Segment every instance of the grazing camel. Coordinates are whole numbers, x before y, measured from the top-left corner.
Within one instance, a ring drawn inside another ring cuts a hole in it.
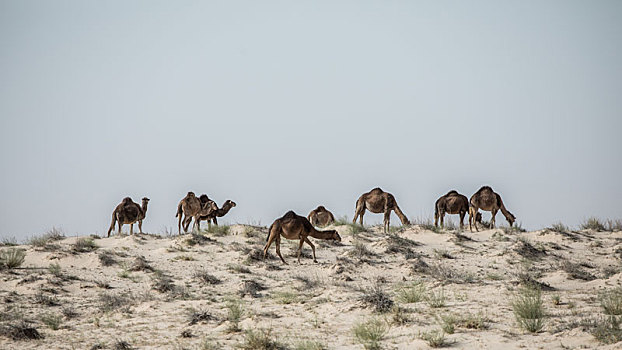
[[[335,221],[334,215],[323,206],[320,205],[315,209],[308,214],[307,218],[312,225],[319,226],[327,226]]]
[[[226,215],[231,209],[237,205],[234,201],[230,200],[226,200],[222,206],[221,208],[217,208],[217,210],[213,212],[209,215],[202,216],[201,215],[200,220],[207,220],[208,222],[208,227],[212,222],[216,225],[218,225],[217,221],[217,217],[222,217]]]
[[[276,219],[269,229],[269,233],[267,238],[267,242],[263,250],[263,259],[265,260],[268,250],[273,241],[275,241],[276,247],[276,252],[284,264],[287,264],[282,256],[280,252],[280,244],[281,236],[291,240],[299,239],[300,243],[298,249],[298,263],[300,263],[300,259],[303,243],[305,242],[312,248],[313,254],[313,261],[317,263],[315,252],[315,247],[311,242],[308,237],[309,236],[319,239],[341,241],[341,237],[336,230],[319,231],[314,228],[307,218],[298,215],[292,211],[288,211],[283,217]]]
[[[362,194],[356,202],[356,209],[353,221],[354,224],[359,216],[360,218],[360,224],[363,225],[363,216],[366,209],[373,213],[384,213],[384,231],[385,233],[389,231],[391,210],[393,210],[400,219],[403,225],[410,225],[410,222],[400,209],[393,195],[384,191],[379,188],[374,188],[369,192]]]
[[[495,217],[498,210],[501,210],[502,214],[505,216],[511,228],[516,219],[514,215],[506,209],[500,195],[493,191],[491,187],[487,186],[483,186],[470,198],[469,217],[469,226],[472,233],[471,221],[478,232],[477,223],[477,214],[479,214],[478,210],[481,209],[485,211],[490,211],[492,215],[491,222],[490,221],[491,228],[495,228],[495,224],[496,222]],[[480,223],[481,221],[481,215],[480,217]]]
[[[440,217],[440,225],[442,229],[444,222],[444,218],[445,214],[460,214],[460,228],[463,229],[463,220],[468,211],[469,207],[469,203],[467,197],[458,193],[457,191],[451,190],[446,194],[442,196],[437,200],[435,204],[434,225],[438,227],[438,221]]]
[[[142,198],[142,208],[129,197],[125,197],[122,201],[114,210],[112,214],[112,220],[107,236],[110,237],[110,233],[114,228],[116,222],[118,225],[118,234],[121,234],[122,224],[130,224],[130,234],[133,235],[133,224],[138,221],[139,231],[142,235],[142,222],[146,215],[149,198],[146,197]]]

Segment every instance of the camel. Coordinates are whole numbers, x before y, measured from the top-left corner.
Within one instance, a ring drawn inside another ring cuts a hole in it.
[[[142,208],[129,197],[125,197],[122,201],[114,210],[112,214],[112,220],[107,236],[110,237],[110,232],[114,229],[115,223],[118,223],[118,234],[121,234],[122,224],[130,224],[130,234],[133,235],[133,224],[138,222],[139,231],[142,235],[142,222],[146,215],[149,200],[146,196],[142,198]]]
[[[234,201],[230,200],[226,200],[223,204],[221,208],[217,208],[217,210],[213,212],[209,215],[202,216],[201,215],[200,220],[207,220],[208,222],[208,228],[212,222],[216,225],[218,225],[217,221],[217,217],[222,217],[226,215],[231,209],[237,205]]]
[[[400,209],[393,195],[384,191],[379,188],[374,188],[369,192],[362,194],[356,202],[356,209],[353,221],[354,224],[359,216],[360,218],[360,224],[363,225],[363,216],[366,209],[373,213],[384,213],[384,231],[385,233],[389,231],[390,223],[390,216],[392,209],[400,219],[403,225],[410,225],[410,222]]]
[[[468,211],[469,207],[469,203],[467,197],[458,193],[457,191],[451,190],[446,194],[442,196],[437,200],[435,204],[434,225],[438,227],[438,221],[440,217],[440,225],[442,229],[444,222],[444,218],[445,214],[460,214],[460,228],[463,229],[463,220]]]
[[[207,195],[203,194],[198,198],[196,196],[194,192],[188,192],[186,196],[179,202],[176,214],[175,216],[179,218],[178,221],[178,234],[181,234],[181,228],[183,227],[185,233],[187,233],[189,226],[193,219],[198,213],[202,211],[203,207],[210,202],[212,202]],[[211,204],[207,205],[214,210]],[[196,226],[196,221],[194,227]]]
[[[310,223],[316,226],[327,226],[335,221],[334,215],[323,206],[320,205],[315,209],[310,212],[307,217]]]
[[[200,232],[200,225],[201,217],[207,217],[218,211],[218,207],[214,201],[209,199],[206,195],[202,195],[200,198],[201,205],[201,209],[194,215],[194,229],[196,232]]]
[[[501,210],[502,214],[505,216],[511,228],[516,219],[514,215],[506,209],[500,195],[494,192],[490,186],[483,186],[470,198],[469,215],[469,226],[472,233],[471,221],[478,232],[477,223],[477,214],[479,214],[478,210],[481,209],[485,211],[490,211],[492,215],[490,224],[491,228],[495,228],[495,224],[496,222],[495,217],[498,210]],[[480,217],[480,223],[481,221],[481,215]]]
[[[313,261],[317,263],[315,252],[315,247],[308,238],[310,236],[319,239],[341,241],[341,237],[336,230],[317,231],[307,218],[298,215],[292,211],[288,211],[284,216],[278,219],[270,226],[266,244],[263,250],[264,261],[270,246],[274,241],[276,245],[276,252],[284,264],[288,265],[280,253],[280,244],[281,236],[287,239],[294,240],[299,239],[300,243],[298,249],[298,263],[300,263],[300,259],[303,243],[305,242],[312,248],[313,254]]]

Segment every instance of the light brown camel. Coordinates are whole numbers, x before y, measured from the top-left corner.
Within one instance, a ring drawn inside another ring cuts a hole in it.
[[[446,194],[442,196],[437,200],[435,204],[434,225],[438,227],[438,221],[440,217],[440,225],[442,229],[444,222],[444,218],[445,214],[459,214],[460,218],[460,228],[462,229],[464,225],[463,220],[469,209],[469,202],[466,196],[459,194],[456,190],[451,190]]]
[[[298,215],[292,211],[288,211],[284,216],[278,219],[270,226],[266,244],[263,250],[263,259],[265,259],[269,248],[273,241],[276,245],[276,252],[284,264],[287,264],[282,256],[280,252],[280,244],[281,236],[287,239],[293,240],[300,239],[297,256],[299,264],[303,243],[305,242],[312,248],[313,254],[313,261],[317,263],[315,252],[315,247],[308,238],[308,236],[319,239],[341,241],[341,237],[336,230],[319,231],[314,228],[307,218]]]
[[[176,214],[176,217],[178,217],[178,234],[181,234],[182,221],[184,230],[187,233],[189,225],[193,218],[196,213],[200,211],[201,207],[201,202],[196,196],[194,192],[188,192],[186,196],[179,202]]]
[[[130,234],[133,234],[133,224],[138,221],[139,231],[142,235],[142,222],[146,215],[149,199],[146,197],[142,198],[142,208],[129,197],[125,197],[119,205],[117,205],[112,214],[112,220],[107,236],[110,237],[110,233],[114,228],[116,222],[118,225],[118,234],[121,234],[122,224],[130,224]]]
[[[393,195],[384,191],[379,188],[374,188],[369,192],[362,194],[357,201],[356,205],[356,209],[353,221],[354,224],[359,216],[360,218],[360,224],[363,225],[363,216],[366,209],[373,213],[384,213],[384,231],[385,233],[389,231],[391,210],[393,210],[400,219],[403,225],[410,225],[410,222],[400,209]]]
[[[315,209],[308,214],[307,218],[312,225],[319,226],[327,226],[335,221],[334,215],[323,206],[320,205]]]
[[[469,217],[469,223],[470,229],[472,232],[471,222],[473,221],[476,231],[478,231],[476,219],[480,209],[484,211],[490,211],[492,215],[490,224],[491,228],[495,228],[495,224],[496,222],[495,217],[498,210],[501,210],[502,214],[505,216],[511,228],[516,219],[514,215],[507,210],[499,194],[493,191],[491,187],[487,186],[483,186],[470,198]]]
[[[202,216],[201,215],[200,220],[207,220],[208,222],[208,228],[212,222],[216,225],[218,225],[217,221],[217,217],[222,217],[226,215],[231,209],[237,205],[234,201],[230,200],[226,200],[222,206],[221,208],[217,208],[217,210],[213,212],[209,215]]]

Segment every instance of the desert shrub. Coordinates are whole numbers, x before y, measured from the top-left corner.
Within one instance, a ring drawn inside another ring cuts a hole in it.
[[[612,289],[606,290],[599,293],[598,297],[600,304],[604,311],[608,315],[622,315],[622,287],[617,287]]]
[[[95,243],[92,237],[82,237],[77,239],[75,243],[73,245],[73,251],[77,253],[88,252],[95,251],[98,247]]]
[[[580,225],[580,229],[599,231],[597,232],[606,231],[606,227],[605,226],[601,220],[595,217],[591,217],[587,219]]]
[[[568,274],[571,279],[578,279],[588,281],[593,281],[597,277],[583,269],[581,265],[572,263],[569,261],[565,261],[560,267]]]
[[[227,266],[228,270],[236,273],[249,274],[251,273],[251,271],[248,267],[238,264],[230,264],[228,265]]]
[[[366,350],[378,350],[382,348],[380,343],[385,337],[388,331],[387,323],[375,317],[364,322],[355,324],[352,330],[355,338],[357,342],[363,345]]]
[[[222,283],[222,281],[216,277],[208,273],[209,272],[205,269],[199,269],[194,272],[194,273],[193,277],[200,282],[210,285],[214,285]]]
[[[393,300],[383,291],[379,283],[376,283],[370,287],[363,290],[363,294],[360,298],[361,301],[371,307],[373,307],[376,312],[384,313],[390,311],[394,304]]]
[[[277,303],[282,304],[291,304],[299,302],[300,298],[300,297],[297,293],[290,291],[281,291],[279,292],[275,292],[272,294],[272,298],[274,298]]]
[[[544,326],[545,313],[540,289],[532,285],[530,286],[521,287],[518,293],[512,301],[511,305],[516,319],[520,327],[532,333],[538,333]]]
[[[41,321],[51,329],[54,330],[58,330],[60,327],[62,323],[62,317],[59,315],[54,314],[50,313],[48,313],[41,316]]]
[[[112,349],[115,350],[129,350],[133,349],[133,348],[129,342],[125,340],[118,340],[113,344]]]
[[[440,308],[445,306],[446,302],[446,298],[445,293],[443,288],[441,288],[436,291],[430,291],[426,296],[426,301],[430,307],[435,308]]]
[[[168,292],[172,292],[175,290],[175,286],[171,277],[159,270],[154,272],[152,279],[152,288],[162,293]]]
[[[143,256],[136,256],[129,267],[130,272],[131,271],[144,271],[146,272],[151,271],[155,271],[155,270]]]
[[[98,254],[98,256],[99,260],[103,267],[104,266],[111,266],[117,264],[118,262],[115,257],[113,252],[106,250],[102,251]]]
[[[63,307],[62,312],[63,316],[68,320],[73,319],[79,316],[79,314],[73,307],[69,306],[65,307]]]
[[[104,312],[109,312],[114,311],[123,307],[130,305],[131,301],[131,296],[125,294],[117,293],[119,294],[111,293],[100,293],[98,302],[99,304],[99,309]]]
[[[419,245],[420,244],[410,239],[404,238],[394,234],[390,234],[386,239],[387,247],[384,253],[400,253],[404,255],[406,259],[412,259],[418,255],[411,249]]]
[[[338,226],[342,226],[347,225],[351,223],[346,214],[335,219],[333,225]]]
[[[562,223],[560,222],[558,222],[550,226],[548,229],[555,232],[561,233],[568,232],[569,230],[569,228]]]
[[[322,285],[322,280],[316,275],[312,277],[307,276],[299,274],[294,276],[294,280],[295,279],[301,282],[302,282],[302,287],[296,289],[300,290],[311,290],[318,287],[318,286]]]
[[[48,268],[49,273],[57,277],[61,277],[62,275],[62,270],[60,264],[56,263],[51,263]]]
[[[437,259],[454,259],[454,258],[447,250],[443,249],[435,249],[437,248],[433,249],[433,252]]]
[[[256,298],[260,296],[259,291],[267,290],[266,289],[266,288],[262,283],[252,280],[244,280],[243,283],[242,287],[239,291],[239,295],[242,297],[246,295],[248,295],[254,298]]]
[[[247,330],[245,334],[244,342],[240,346],[241,349],[248,350],[276,350],[287,349],[284,345],[280,343],[272,333],[272,329],[265,329],[261,328],[257,330]]]
[[[227,311],[227,321],[229,321],[229,325],[227,329],[230,332],[237,332],[240,330],[239,325],[240,320],[244,313],[244,307],[241,300],[237,299],[234,299],[227,301],[226,305]]]
[[[34,295],[34,301],[35,303],[47,306],[56,306],[60,305],[58,298],[54,296],[51,296],[44,294],[40,291]]]
[[[367,229],[363,225],[356,223],[347,223],[346,225],[348,226],[349,230],[352,235],[356,235],[363,232],[367,232]]]
[[[193,325],[199,322],[205,322],[216,319],[206,310],[199,310],[191,309],[188,316],[189,321],[189,325]]]
[[[444,283],[455,283],[459,284],[468,283],[473,283],[478,280],[476,276],[472,273],[467,271],[463,271],[452,268],[451,265],[445,265],[441,263],[437,263],[425,267],[423,272],[440,281]]]
[[[348,253],[349,256],[359,259],[360,261],[364,261],[368,259],[367,258],[375,256],[375,253],[374,253],[361,241],[357,239],[353,242],[353,246],[352,248]]]
[[[5,268],[9,269],[13,269],[18,267],[22,265],[25,259],[26,254],[24,249],[14,248],[8,248],[0,250],[0,269]]]
[[[613,232],[622,231],[622,220],[617,219],[615,220],[608,219],[606,222],[607,230]]]
[[[426,341],[430,347],[435,348],[445,347],[445,346],[449,345],[445,337],[445,332],[437,330],[431,330],[433,331],[419,333],[419,337],[423,340]]]
[[[37,329],[28,322],[24,320],[20,320],[15,323],[9,323],[0,325],[0,334],[7,338],[18,341],[22,340],[40,339],[44,337],[39,333]]]
[[[622,318],[614,316],[607,316],[586,322],[590,333],[600,342],[606,344],[614,344],[622,341],[622,330],[620,327],[622,320]]]
[[[14,246],[18,245],[17,241],[15,237],[3,237],[0,241],[0,246]]]
[[[400,302],[407,303],[414,303],[419,302],[425,299],[426,287],[424,283],[420,281],[416,281],[409,284],[400,286],[397,290],[397,298]]]
[[[327,348],[325,345],[320,342],[316,341],[306,340],[304,340],[299,342],[294,346],[294,350],[326,350]]]
[[[207,231],[215,236],[225,236],[230,234],[230,226],[228,225],[211,225],[208,229]]]
[[[441,232],[441,231],[440,227],[434,225],[434,224],[433,220],[429,217],[425,218],[417,218],[413,221],[413,225],[419,226],[421,228],[425,230],[430,231],[437,233]]]

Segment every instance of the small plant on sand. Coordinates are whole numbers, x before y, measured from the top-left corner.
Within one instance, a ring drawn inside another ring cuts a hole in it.
[[[446,298],[445,293],[443,288],[441,288],[436,291],[431,291],[427,294],[426,299],[427,302],[430,307],[435,308],[441,308],[445,306],[446,304]]]
[[[60,264],[56,263],[51,263],[48,268],[49,273],[56,277],[61,277],[62,275],[62,270]]]
[[[240,344],[240,348],[244,350],[276,350],[287,349],[284,345],[280,343],[272,333],[272,329],[265,329],[261,328],[256,330],[247,330],[245,334],[244,342]]]
[[[230,226],[228,225],[212,225],[208,228],[207,232],[210,233],[215,236],[226,236],[230,234]]]
[[[618,287],[598,293],[598,297],[600,304],[603,309],[605,314],[610,315],[622,315],[622,287]]]
[[[92,237],[82,237],[77,239],[75,243],[73,245],[73,251],[77,253],[88,252],[95,251],[98,247],[95,243]]]
[[[118,263],[114,255],[114,253],[108,250],[104,250],[104,251],[99,252],[98,256],[99,260],[103,267],[104,266],[110,266],[114,265]]]
[[[349,229],[351,234],[354,236],[358,235],[360,233],[365,232],[368,230],[363,225],[356,223],[348,223],[345,225],[347,225]]]
[[[602,317],[595,320],[588,321],[586,325],[592,335],[600,342],[606,344],[614,344],[622,341],[622,328],[620,327],[622,322],[622,318],[614,316],[605,316],[607,317]]]
[[[569,231],[569,228],[562,223],[560,222],[558,222],[550,226],[549,228],[550,230],[556,232],[560,233],[564,233]]]
[[[15,248],[8,248],[0,250],[0,269],[6,268],[9,269],[13,269],[18,267],[22,265],[25,259],[26,254],[23,249]]]
[[[424,300],[426,293],[426,287],[424,283],[420,281],[416,281],[409,284],[399,287],[397,291],[397,298],[400,302],[407,303],[416,303]]]
[[[541,296],[541,290],[535,285],[528,285],[520,288],[518,293],[514,298],[511,303],[515,317],[520,327],[532,333],[538,333],[544,326],[545,313]]]
[[[419,338],[427,342],[429,346],[433,348],[437,348],[444,347],[449,345],[445,337],[445,332],[438,330],[434,330],[427,332],[423,332],[419,334]]]
[[[455,327],[458,320],[456,316],[453,314],[449,314],[445,315],[442,315],[438,317],[441,328],[443,332],[449,334],[453,334],[455,331]]]
[[[300,299],[300,297],[297,293],[290,291],[283,291],[281,292],[274,292],[272,296],[278,304],[289,304],[298,303]]]
[[[175,287],[172,278],[160,270],[156,270],[152,277],[152,288],[162,293],[174,291]]]
[[[316,341],[308,340],[298,342],[294,347],[294,350],[326,350],[327,348],[325,345],[320,342]]]
[[[227,329],[230,332],[236,332],[240,331],[239,323],[244,313],[244,307],[241,300],[237,299],[232,299],[227,301],[226,305],[227,311],[227,321],[229,321],[229,325]]]
[[[390,311],[394,304],[393,300],[384,292],[380,284],[377,283],[364,290],[363,289],[363,294],[360,298],[361,301],[370,306],[374,307],[376,312],[384,313]]]
[[[553,305],[560,305],[561,303],[561,296],[559,294],[555,294],[551,296],[551,301]]]
[[[353,247],[348,253],[351,257],[359,259],[360,261],[364,261],[368,258],[376,255],[361,241],[357,239],[353,241]]]
[[[333,225],[338,226],[342,226],[350,224],[351,222],[348,218],[346,214],[335,219]]]
[[[13,323],[6,323],[0,326],[0,335],[7,338],[17,341],[25,340],[38,339],[44,338],[43,337],[36,328],[32,326],[30,322],[21,319]]]
[[[131,297],[123,293],[116,294],[112,293],[101,293],[99,296],[99,307],[101,311],[105,312],[109,312],[114,311],[123,307],[128,306],[131,302]]]
[[[600,219],[599,219],[595,217],[591,217],[587,219],[580,225],[581,230],[582,229],[587,230],[592,230],[600,232],[602,231],[606,231],[606,227],[605,226]]]
[[[51,329],[54,330],[58,330],[60,327],[62,323],[62,317],[59,315],[48,313],[41,316],[41,321]]]
[[[201,282],[208,285],[214,285],[222,283],[222,281],[216,277],[212,275],[205,269],[199,269],[194,272],[194,273],[193,277],[200,282]]]
[[[382,348],[380,343],[385,337],[388,331],[388,325],[383,321],[375,317],[364,322],[355,324],[352,330],[355,338],[357,342],[363,345],[366,350],[378,350]]]

